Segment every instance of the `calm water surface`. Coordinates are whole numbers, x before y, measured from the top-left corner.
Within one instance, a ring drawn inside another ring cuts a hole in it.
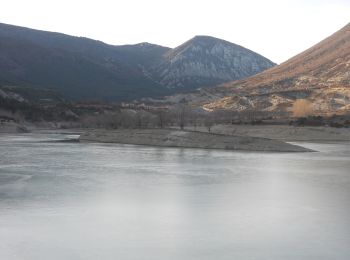
[[[350,260],[350,143],[336,144],[302,144],[307,147],[320,151],[316,153],[266,153],[164,148],[108,144],[59,143],[54,140],[72,137],[65,135],[0,135],[0,259],[5,260],[105,260],[117,259],[124,260],[172,260],[279,259],[341,259]]]

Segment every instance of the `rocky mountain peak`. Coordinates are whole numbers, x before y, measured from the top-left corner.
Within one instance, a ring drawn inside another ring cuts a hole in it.
[[[195,37],[176,48],[169,51],[165,54],[165,60],[157,69],[157,73],[161,75],[160,83],[170,88],[179,88],[193,89],[198,87],[209,86],[232,80],[240,79],[257,73],[274,66],[274,63],[258,54],[240,46],[214,37],[206,36],[195,36]]]
[[[225,42],[230,43],[226,41],[215,37],[203,35],[198,35],[187,41],[195,44],[202,44],[211,45],[215,44],[219,42]]]
[[[235,47],[239,47],[238,45],[210,36],[196,36],[169,52],[168,53],[168,57],[170,58],[175,56],[173,55],[180,55],[186,52],[203,53],[204,55],[212,53],[221,48],[222,49],[226,47],[230,48]]]

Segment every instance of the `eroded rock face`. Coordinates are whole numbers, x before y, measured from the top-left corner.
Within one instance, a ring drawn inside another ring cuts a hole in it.
[[[159,75],[159,82],[163,85],[169,88],[180,88],[193,89],[199,87],[214,85],[228,81],[240,79],[256,74],[273,66],[274,63],[258,54],[253,52],[238,45],[222,40],[207,36],[197,36],[178,47],[165,53],[165,60],[154,69],[154,73]]]

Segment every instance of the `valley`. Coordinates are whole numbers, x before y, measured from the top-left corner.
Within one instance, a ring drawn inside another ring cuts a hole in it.
[[[281,140],[325,141],[334,140],[347,140],[350,123],[350,79],[349,75],[350,45],[350,29],[348,25],[315,46],[277,66],[267,59],[238,45],[209,36],[197,36],[174,49],[147,43],[133,45],[113,46],[89,39],[1,24],[0,35],[4,40],[0,49],[3,53],[0,64],[5,70],[0,73],[2,82],[18,84],[18,86],[4,85],[0,87],[0,116],[2,120],[1,132],[24,132],[39,129],[81,129],[88,132],[104,130],[113,135],[121,129],[151,129],[152,135],[159,131],[160,137],[166,129],[192,130],[212,133],[275,139],[275,136],[282,136]],[[118,85],[114,82],[110,87],[97,77],[96,71],[105,79],[113,79],[102,75],[106,72],[113,74],[127,84]],[[25,75],[35,76],[30,70],[34,68],[57,85],[47,89],[46,81],[41,76],[29,84]],[[39,59],[27,55],[37,55],[45,50],[50,56],[39,54],[49,62],[42,70],[30,61]],[[15,51],[17,44],[6,45],[16,40],[28,44],[23,53]],[[64,67],[49,67],[63,57],[67,57],[74,63],[65,63]],[[84,68],[85,62],[104,68],[92,71]],[[69,73],[73,73],[74,77],[61,75],[69,67]],[[78,80],[88,80],[88,84],[81,84]],[[75,73],[75,68],[81,70],[83,74]],[[337,128],[345,129],[340,135]],[[142,87],[146,92],[139,91],[138,86]],[[79,56],[78,61],[70,58]],[[134,82],[139,79],[140,86]],[[94,81],[100,85],[92,86]],[[52,76],[55,70],[59,73]],[[57,51],[65,53],[58,55]],[[124,88],[130,83],[130,87]]]
[[[0,33],[0,260],[350,260],[350,44],[350,0],[318,1],[235,0],[201,1],[171,0],[126,1],[92,0],[86,1],[2,0],[1,4]]]

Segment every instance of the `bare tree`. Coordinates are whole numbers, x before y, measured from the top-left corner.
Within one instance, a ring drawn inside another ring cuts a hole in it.
[[[189,122],[190,125],[193,126],[195,132],[197,129],[197,127],[199,123],[199,118],[200,116],[198,112],[194,110],[189,110],[187,114],[188,114]]]
[[[135,123],[134,127],[138,128],[139,129],[143,128],[143,127],[145,123],[144,120],[145,122],[145,116],[143,115],[143,111],[141,110],[137,111],[136,110],[135,117]]]
[[[120,124],[122,128],[134,128],[136,124],[135,121],[135,116],[136,112],[134,110],[128,109],[122,109],[120,113]]]
[[[176,110],[177,119],[177,123],[181,130],[183,130],[186,124],[187,120],[188,107],[185,105],[180,105]]]
[[[157,117],[157,125],[158,127],[163,128],[168,126],[170,122],[170,118],[171,116],[169,112],[167,110],[163,109],[158,109],[155,113]]]
[[[208,131],[208,133],[211,133],[211,129],[214,124],[215,120],[214,122],[214,118],[213,114],[207,114],[204,119],[204,124]]]

